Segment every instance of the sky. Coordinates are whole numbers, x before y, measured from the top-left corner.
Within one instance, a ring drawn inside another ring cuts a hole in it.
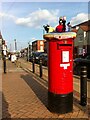
[[[66,18],[67,23],[70,22],[71,22],[72,27],[73,26],[77,24],[81,23],[88,20],[88,2],[16,2],[13,0],[13,2],[4,2],[0,3],[0,30],[4,39],[6,40],[6,44],[8,45],[8,50],[9,48],[12,52],[15,48],[14,45],[14,41],[16,38],[17,45],[17,49],[19,50],[28,46],[28,43],[32,44],[32,41],[38,40],[42,40],[43,38],[43,25],[49,24],[50,25],[55,28],[58,24],[58,20],[60,16],[66,16],[67,20]]]

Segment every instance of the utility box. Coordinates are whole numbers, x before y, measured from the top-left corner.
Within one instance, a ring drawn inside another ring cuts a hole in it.
[[[76,36],[76,33],[72,32],[66,32],[64,33],[52,33],[46,34],[43,36],[48,42],[47,41],[48,45],[48,107],[51,112],[61,113],[65,113],[70,112],[73,110],[73,41]]]

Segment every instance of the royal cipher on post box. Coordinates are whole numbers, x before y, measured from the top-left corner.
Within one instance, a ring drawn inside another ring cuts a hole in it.
[[[52,33],[44,34],[43,38],[47,40],[48,54],[48,107],[50,111],[58,113],[64,113],[71,112],[73,109],[73,43],[75,36],[76,38],[76,33],[72,32],[66,32],[62,33]]]

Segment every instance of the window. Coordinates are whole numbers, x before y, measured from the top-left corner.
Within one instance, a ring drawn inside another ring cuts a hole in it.
[[[40,50],[43,50],[43,46],[40,46]]]
[[[40,41],[40,45],[43,45],[43,41]]]
[[[78,54],[81,55],[83,54],[83,48],[79,48],[78,50]]]
[[[86,32],[84,32],[84,39],[86,36]]]

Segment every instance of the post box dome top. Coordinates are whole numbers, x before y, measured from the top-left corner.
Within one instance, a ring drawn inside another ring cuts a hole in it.
[[[76,38],[76,33],[74,32],[64,32],[62,33],[48,33],[43,35],[44,39],[49,40],[55,39],[60,40],[61,40],[64,39],[62,40],[72,38]]]

